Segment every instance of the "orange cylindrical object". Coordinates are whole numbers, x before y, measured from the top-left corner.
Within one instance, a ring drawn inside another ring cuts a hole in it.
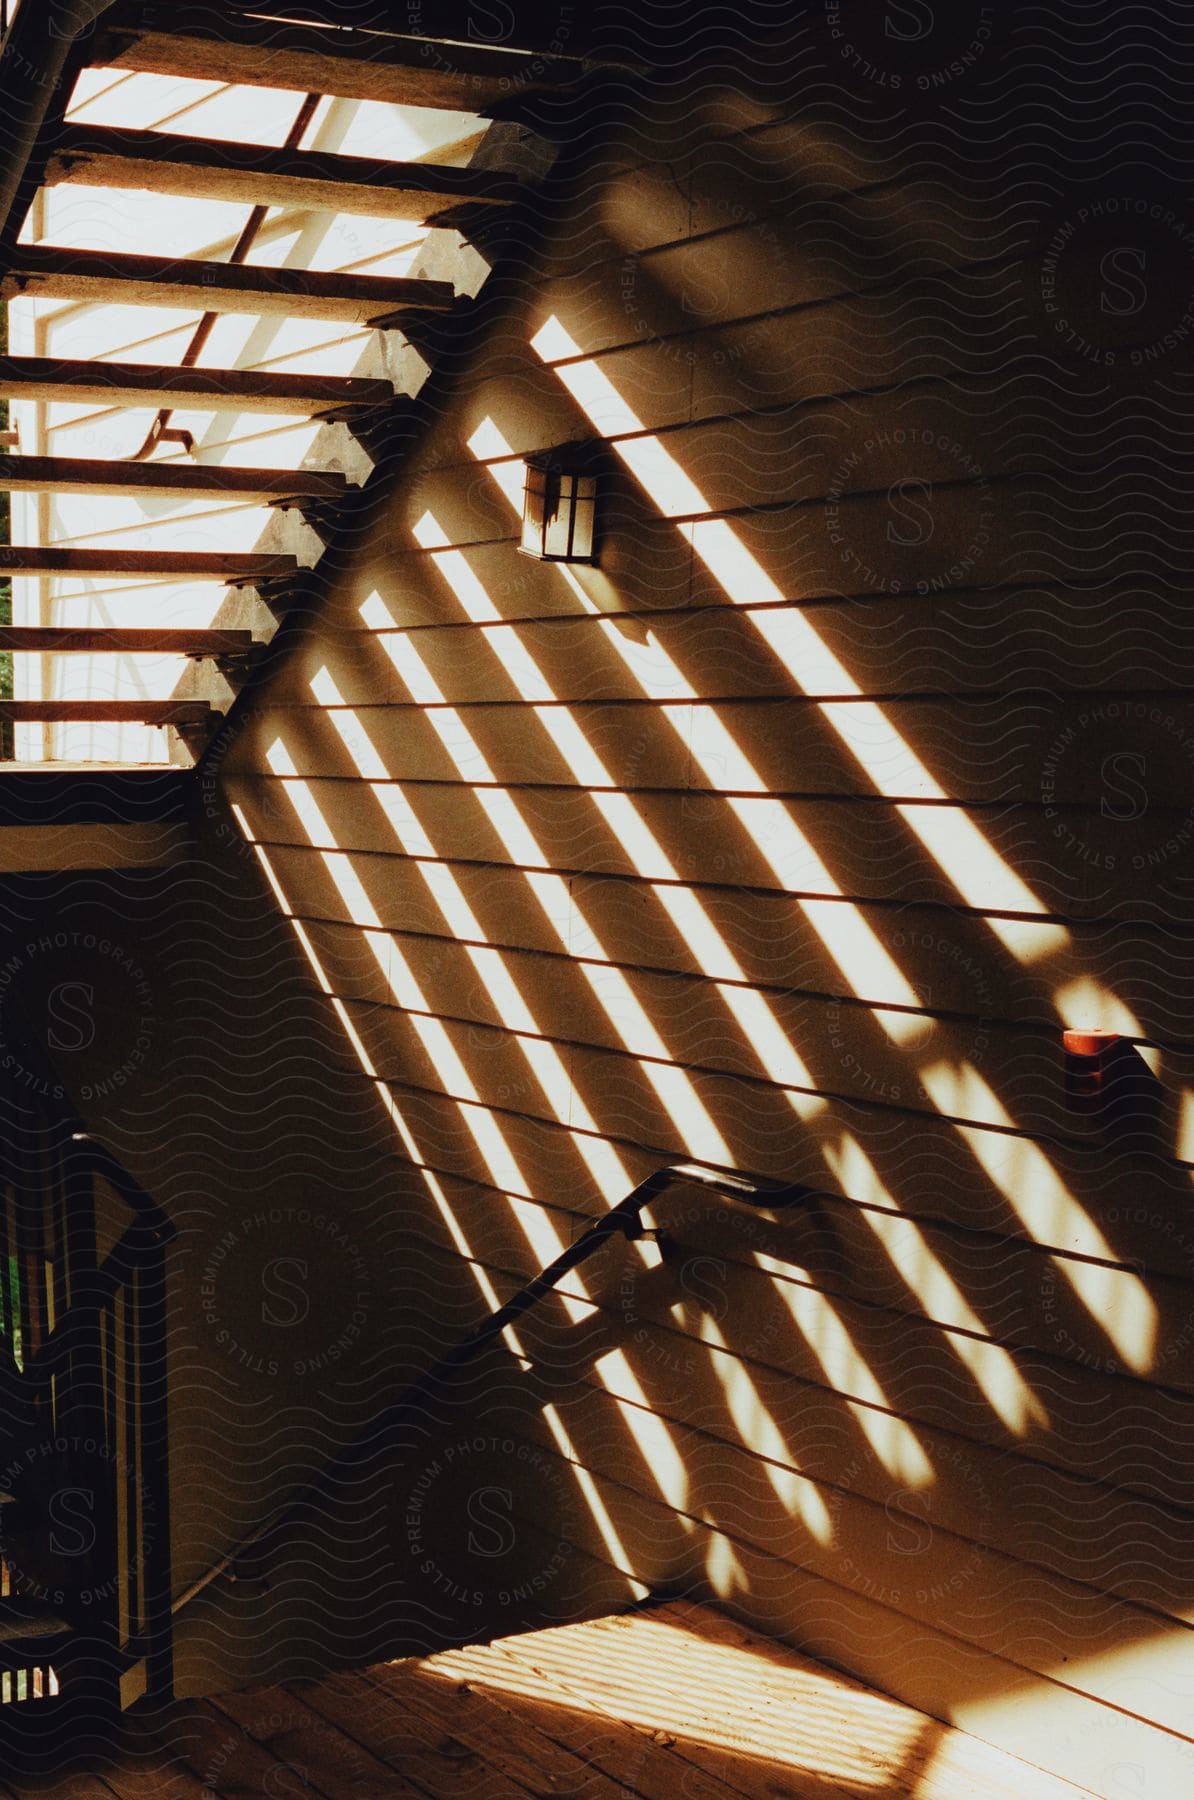
[[[1072,1028],[1063,1031],[1063,1047],[1067,1054],[1086,1057],[1098,1056],[1119,1041],[1119,1033],[1107,1030],[1082,1028]]]

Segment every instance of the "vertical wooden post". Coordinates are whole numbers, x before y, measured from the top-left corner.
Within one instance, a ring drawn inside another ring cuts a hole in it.
[[[149,1521],[144,1546],[144,1589],[142,1601],[149,1645],[147,1657],[147,1696],[162,1703],[173,1697],[172,1580],[168,1446],[167,1258],[165,1240],[159,1235],[152,1255],[147,1257],[138,1277],[140,1373],[140,1466],[144,1508],[141,1516]]]

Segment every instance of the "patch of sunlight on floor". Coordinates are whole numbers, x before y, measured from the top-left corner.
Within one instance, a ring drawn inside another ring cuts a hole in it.
[[[850,1792],[891,1793],[890,1782],[917,1748],[926,1720],[908,1707],[844,1681],[832,1671],[809,1664],[794,1667],[745,1647],[711,1641],[645,1612],[626,1619],[538,1632],[512,1642],[515,1660],[498,1664],[483,1648],[455,1650],[434,1660],[445,1678],[465,1681],[479,1690],[549,1700],[565,1688],[570,1709],[592,1716],[610,1715],[644,1730],[663,1730],[683,1740],[733,1751],[781,1769],[813,1770],[827,1781],[846,1781]]]

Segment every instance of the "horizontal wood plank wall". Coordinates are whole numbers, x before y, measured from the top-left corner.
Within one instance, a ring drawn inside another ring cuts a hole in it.
[[[1145,176],[1101,180],[1132,120],[1091,111],[1107,48],[1090,20],[1045,55],[1030,18],[981,6],[943,62],[904,46],[901,85],[811,12],[800,31],[807,86],[776,101],[761,73],[649,91],[561,209],[541,266],[471,369],[315,630],[271,681],[225,765],[226,783],[345,1025],[341,1069],[385,1087],[412,1172],[407,1206],[474,1268],[479,1314],[657,1165],[685,1156],[807,1183],[811,1199],[791,1216],[755,1220],[689,1192],[657,1208],[671,1245],[613,1253],[519,1334],[538,1370],[517,1426],[576,1477],[592,1555],[656,1584],[694,1581],[743,1615],[1101,1794],[1172,1793],[1193,1780],[1194,1232],[1189,1208],[1194,1153],[1191,624],[1175,577],[1188,563],[1189,224],[1136,204]],[[560,571],[517,554],[521,454],[591,434],[608,438],[600,567]],[[1064,1024],[1120,1031],[1127,1103],[1101,1114],[1078,1106],[1061,1057]],[[529,1484],[521,1503],[539,1528],[554,1488]],[[1137,162],[1164,161],[1164,128],[1153,121]],[[1145,24],[1134,52],[1160,56]]]

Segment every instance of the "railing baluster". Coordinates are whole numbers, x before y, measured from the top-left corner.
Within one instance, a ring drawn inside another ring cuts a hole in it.
[[[166,1700],[173,1694],[172,1579],[168,1453],[167,1271],[164,1245],[159,1241],[141,1270],[139,1280],[141,1373],[140,1466],[148,1520],[145,1547],[145,1623],[150,1645],[147,1661],[147,1693],[152,1700]]]
[[[67,1226],[64,1248],[68,1290],[72,1301],[95,1269],[97,1260],[95,1179],[86,1155],[86,1147],[72,1134],[67,1137],[63,1147],[64,1191]]]
[[[101,1404],[103,1411],[105,1446],[114,1461],[117,1455],[116,1384],[117,1380],[116,1303],[114,1297],[102,1307],[99,1317],[102,1364]]]
[[[46,1273],[47,1335],[52,1335],[57,1321],[63,1318],[69,1306],[70,1296],[68,1263],[69,1215],[69,1144],[58,1138],[49,1150],[49,1216],[42,1248],[42,1266]],[[74,1410],[74,1371],[72,1367],[69,1385],[72,1397],[64,1408],[67,1421]]]
[[[13,1190],[6,1167],[3,1183],[0,1187],[0,1328],[3,1332],[8,1352],[13,1355],[15,1349],[14,1331],[15,1323],[15,1297],[12,1278],[13,1254]]]
[[[119,1480],[124,1492],[125,1524],[125,1558],[124,1583],[127,1596],[129,1637],[137,1636],[142,1628],[140,1566],[141,1522],[137,1473],[137,1423],[138,1413],[136,1276],[122,1293],[122,1353],[123,1431],[118,1460]]]
[[[22,1363],[28,1355],[28,1335],[26,1261],[26,1194],[30,1180],[28,1133],[23,1116],[14,1119],[15,1152],[13,1160],[13,1196],[12,1267],[14,1294],[14,1345]]]

